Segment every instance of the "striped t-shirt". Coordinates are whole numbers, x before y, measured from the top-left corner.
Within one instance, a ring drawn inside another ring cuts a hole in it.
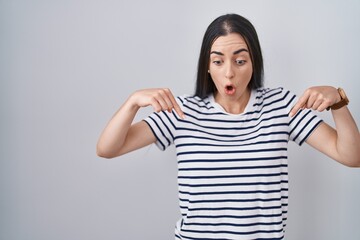
[[[154,113],[145,119],[157,139],[156,144],[160,149],[165,150],[171,143],[175,145],[178,164],[178,184],[180,209],[182,217],[176,224],[175,233],[175,239],[283,239],[286,225],[288,205],[288,163],[287,159],[288,141],[292,140],[301,145],[322,120],[309,110],[301,110],[292,118],[287,115],[296,102],[296,96],[283,88],[253,90],[246,108],[242,114],[229,114],[210,96],[204,99],[195,96],[184,96],[176,98],[185,115],[185,119],[181,119],[175,112],[169,113],[165,111],[158,113]]]

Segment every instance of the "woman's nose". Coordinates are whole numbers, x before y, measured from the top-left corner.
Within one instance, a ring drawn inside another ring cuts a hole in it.
[[[225,77],[229,79],[233,78],[234,77],[234,73],[232,64],[228,64],[226,67],[225,72],[226,70],[225,75]]]

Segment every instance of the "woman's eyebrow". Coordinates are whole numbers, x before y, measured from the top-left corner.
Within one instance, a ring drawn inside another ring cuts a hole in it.
[[[211,51],[210,54],[215,54],[223,56],[225,55],[221,52],[215,51]]]
[[[233,55],[240,54],[238,53],[244,52],[242,51],[248,52],[248,50],[244,48],[237,50],[233,52]],[[223,56],[225,55],[221,52],[215,51],[211,51],[210,54],[215,54]]]
[[[241,49],[240,49],[236,51],[233,52],[234,55],[238,54],[244,51],[247,52],[248,52],[248,50],[244,48],[243,48]]]

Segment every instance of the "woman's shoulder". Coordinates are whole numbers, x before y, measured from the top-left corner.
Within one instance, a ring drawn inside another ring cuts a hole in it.
[[[212,112],[214,111],[214,107],[212,103],[211,102],[211,96],[208,96],[204,98],[201,98],[195,95],[192,95],[189,94],[185,95],[177,96],[177,101],[179,105],[183,107],[183,111],[187,111],[199,113],[205,113]]]
[[[280,97],[285,97],[283,96],[289,95],[293,96],[294,94],[289,90],[283,87],[275,87],[271,88],[267,87],[262,87],[264,88],[259,88],[255,90],[256,94],[256,98],[263,98]]]
[[[184,94],[184,95],[177,96],[177,99],[180,104],[185,105],[192,105],[200,107],[205,107],[210,106],[210,101],[209,97],[201,98],[197,96],[188,94]]]
[[[289,90],[283,87],[275,87],[271,88],[261,88],[254,90],[255,92],[255,97],[254,102],[255,100],[255,105],[259,105],[259,106],[263,105],[272,106],[277,106],[278,104],[287,105],[288,105],[296,99],[296,95]]]

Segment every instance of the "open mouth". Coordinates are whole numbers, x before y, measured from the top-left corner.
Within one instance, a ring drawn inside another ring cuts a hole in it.
[[[235,86],[231,84],[230,85],[226,85],[225,88],[225,93],[229,95],[231,95],[235,93]]]

